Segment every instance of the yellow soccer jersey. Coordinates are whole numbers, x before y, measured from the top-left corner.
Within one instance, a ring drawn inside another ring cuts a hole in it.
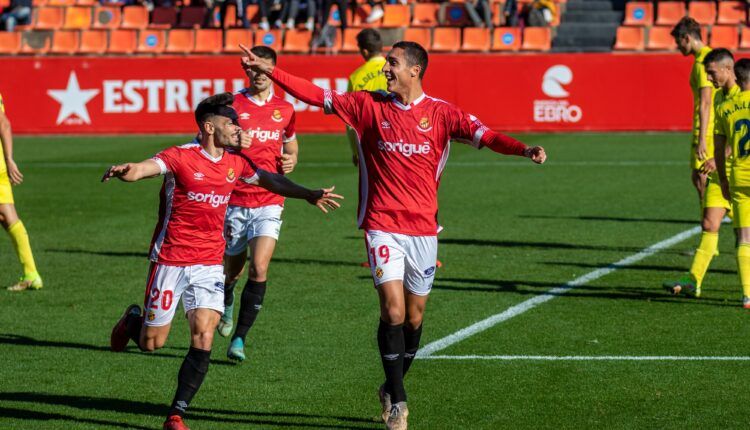
[[[348,92],[357,91],[374,91],[381,90],[385,91],[387,88],[387,82],[382,70],[386,61],[384,56],[375,56],[354,71],[349,77]]]
[[[750,187],[750,91],[743,91],[734,98],[726,101],[717,109],[718,120],[716,134],[726,136],[727,144],[732,146],[732,156],[729,162],[731,169],[730,183],[732,187]]]
[[[711,87],[715,95],[716,90],[708,79],[703,62],[707,54],[711,52],[711,48],[706,46],[697,54],[691,71],[690,80],[690,84],[693,95],[694,101],[693,135],[698,138],[700,130],[700,97],[701,89],[705,87]],[[713,128],[713,113],[709,119],[707,134],[706,137],[712,140]]]

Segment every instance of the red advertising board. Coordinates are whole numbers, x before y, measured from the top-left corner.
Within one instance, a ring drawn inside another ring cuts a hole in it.
[[[454,103],[478,117],[487,125],[498,130],[521,131],[545,131],[688,130],[691,124],[692,101],[688,84],[688,76],[692,60],[675,54],[568,54],[510,55],[446,55],[431,55],[424,85],[427,94]],[[150,57],[149,58],[29,57],[3,59],[3,76],[0,87],[15,132],[20,134],[113,133],[189,133],[194,130],[193,108],[202,98],[217,92],[237,90],[246,84],[237,56]],[[363,62],[359,56],[283,56],[278,65],[290,72],[309,79],[320,86],[345,91],[348,74]],[[325,115],[318,109],[289,98],[298,113],[297,131],[306,132],[339,132],[344,128],[337,118]]]

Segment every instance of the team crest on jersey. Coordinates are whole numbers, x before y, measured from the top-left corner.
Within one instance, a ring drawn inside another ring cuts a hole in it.
[[[149,321],[153,321],[155,318],[155,313],[153,311],[149,311],[147,315],[148,322]]]
[[[228,173],[227,171],[226,181],[230,183],[234,182],[236,178],[235,172],[234,172],[233,168],[229,168]]]
[[[375,275],[378,279],[382,278],[382,277],[384,273],[382,268],[380,267],[376,267],[375,274]]]
[[[281,110],[276,109],[275,111],[274,109],[272,116],[272,120],[276,122],[281,122],[283,119],[283,117],[280,111]]]
[[[244,120],[248,120],[250,118],[250,114],[246,112],[243,112],[243,113],[239,115],[240,119]]]
[[[419,124],[417,127],[419,131],[426,132],[430,131],[432,129],[432,125],[427,117],[422,117],[420,120]]]

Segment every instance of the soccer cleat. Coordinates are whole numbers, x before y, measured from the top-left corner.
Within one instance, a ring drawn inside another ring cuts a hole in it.
[[[221,318],[217,327],[219,334],[223,337],[227,337],[231,334],[233,327],[233,302],[232,305],[226,306]]]
[[[14,285],[7,288],[8,291],[17,292],[28,290],[40,290],[43,286],[43,282],[41,278],[38,273],[34,273],[36,274],[25,276],[20,278],[19,282]]]
[[[699,285],[693,280],[691,276],[687,275],[676,281],[666,282],[663,285],[664,289],[674,295],[684,294],[686,296],[698,298],[701,294],[701,289]]]
[[[387,422],[389,415],[391,407],[391,402],[390,395],[385,390],[385,383],[379,387],[377,391],[382,410],[381,415],[383,422]]]
[[[190,430],[179,415],[174,415],[167,418],[163,425],[163,430]]]
[[[407,418],[409,413],[406,402],[399,402],[392,405],[389,414],[388,418],[386,422],[386,430],[406,430],[408,426],[407,425]]]
[[[245,360],[244,342],[242,338],[238,337],[232,340],[229,346],[227,353],[227,357],[231,360],[235,360],[241,362]]]
[[[750,297],[746,296],[743,296],[743,308],[746,309],[750,309]]]
[[[111,351],[120,352],[124,351],[130,339],[127,332],[127,321],[129,316],[136,317],[141,317],[141,310],[139,306],[133,303],[132,305],[128,306],[122,316],[113,328],[111,333],[110,344]]]

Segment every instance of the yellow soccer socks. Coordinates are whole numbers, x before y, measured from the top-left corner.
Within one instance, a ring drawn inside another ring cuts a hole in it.
[[[28,234],[21,220],[19,220],[11,225],[7,230],[17,254],[19,260],[23,267],[25,280],[30,280],[39,277],[35,264],[29,240]]]
[[[702,233],[700,244],[696,251],[691,268],[689,272],[691,276],[696,282],[696,287],[700,287],[713,257],[716,255],[718,248],[718,243],[719,237],[718,233],[706,232]]]
[[[743,296],[750,297],[750,243],[740,243],[737,250],[738,271],[743,291]]]

